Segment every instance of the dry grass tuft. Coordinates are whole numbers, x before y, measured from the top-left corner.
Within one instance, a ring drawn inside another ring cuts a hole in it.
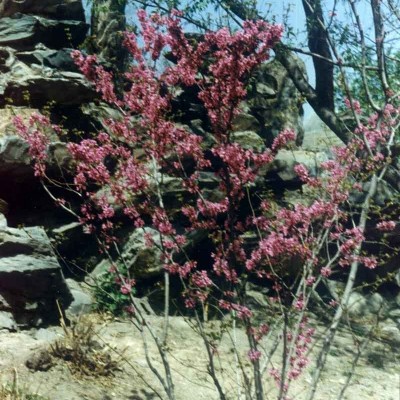
[[[0,400],[48,400],[47,398],[35,393],[30,393],[27,388],[20,387],[18,380],[18,374],[16,369],[14,367],[12,382],[7,384],[0,385]]]
[[[70,326],[67,326],[63,318],[61,318],[61,325],[64,331],[64,338],[57,341],[51,348],[52,356],[66,361],[69,368],[72,373],[82,376],[113,376],[115,371],[119,370],[118,365],[120,360],[116,360],[112,357],[108,348],[101,345],[96,339],[97,333],[94,327],[95,323],[90,316],[83,316],[72,322]]]

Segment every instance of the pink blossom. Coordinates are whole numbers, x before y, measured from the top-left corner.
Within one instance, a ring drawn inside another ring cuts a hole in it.
[[[377,229],[383,232],[389,232],[395,229],[396,225],[396,222],[394,221],[384,221],[380,222],[376,225]]]
[[[321,275],[325,277],[329,277],[332,273],[331,269],[328,267],[322,267],[320,273],[321,271]]]
[[[262,355],[262,353],[258,350],[254,349],[250,349],[248,352],[248,356],[251,362],[254,362],[260,359]]]
[[[131,293],[132,289],[132,285],[129,283],[124,283],[123,285],[122,283],[120,290],[122,294],[127,294]]]
[[[276,151],[284,147],[287,143],[291,141],[295,141],[296,137],[296,135],[294,131],[293,130],[285,129],[275,138],[271,147],[273,151]]]

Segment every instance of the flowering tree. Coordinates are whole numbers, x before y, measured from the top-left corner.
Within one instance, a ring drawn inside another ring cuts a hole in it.
[[[303,165],[296,165],[295,172],[310,194],[304,204],[272,210],[270,197],[256,199],[253,188],[280,149],[296,139],[292,131],[283,131],[266,151],[246,150],[232,139],[233,122],[246,95],[246,83],[254,70],[269,58],[270,50],[278,45],[284,28],[260,20],[243,22],[243,30],[232,33],[226,28],[207,33],[197,44],[188,40],[180,25],[180,13],[175,11],[168,16],[148,15],[142,10],[138,15],[142,30],[140,38],[132,33],[126,33],[124,43],[132,58],[130,70],[125,74],[125,90],[122,95],[114,90],[114,77],[97,62],[96,56],[84,56],[79,51],[72,52],[76,63],[106,101],[121,112],[121,119],[105,120],[106,130],[67,145],[73,161],[73,181],[65,185],[79,197],[81,205],[80,221],[87,233],[100,235],[102,249],[107,255],[112,247],[118,248],[115,220],[118,207],[136,229],[144,229],[147,246],[157,246],[161,252],[167,294],[170,274],[178,276],[182,282],[184,303],[191,311],[199,334],[203,340],[208,358],[208,370],[220,398],[227,399],[227,390],[215,365],[218,349],[206,330],[207,319],[202,317],[211,305],[220,315],[229,314],[234,322],[244,327],[248,340],[248,356],[252,369],[241,368],[243,377],[237,384],[243,387],[247,398],[266,399],[266,375],[276,382],[278,399],[287,398],[291,382],[298,378],[309,362],[308,353],[314,332],[307,315],[311,300],[315,301],[331,315],[331,323],[315,368],[309,398],[313,398],[329,349],[347,305],[359,267],[376,268],[378,260],[361,252],[373,197],[391,162],[391,149],[395,139],[399,110],[388,103],[380,113],[372,115],[364,124],[360,122],[347,146],[336,149],[334,158],[321,164],[323,172],[319,177],[312,176]],[[165,305],[165,328],[161,338],[153,331],[139,302],[132,293],[136,276],[122,274],[117,265],[112,270],[122,293],[130,297],[132,304],[129,311],[139,330],[148,330],[155,342],[164,367],[164,374],[158,371],[147,356],[149,366],[162,384],[169,399],[175,399],[174,382],[168,359],[168,293]],[[195,88],[208,116],[213,141],[209,147],[204,146],[202,137],[173,122],[170,105],[181,89]],[[15,123],[20,134],[30,145],[30,153],[35,161],[35,173],[51,191],[50,180],[46,174],[46,150],[50,142],[48,131],[61,129],[51,125],[46,116],[34,115],[26,126],[17,116]],[[275,342],[270,337],[271,326],[259,320],[249,305],[246,286],[251,279],[264,280],[271,285],[271,309],[277,309],[276,324],[282,331]],[[349,269],[348,280],[343,294],[332,293],[332,298],[325,302],[318,297],[317,288],[337,267]],[[203,230],[212,241],[209,250],[211,265],[202,265],[186,251],[187,234]],[[178,214],[164,205],[163,180],[165,176],[177,178],[187,195]],[[218,180],[218,199],[210,198],[201,181],[201,172],[213,172]],[[351,192],[362,191],[364,182],[369,182],[358,217],[349,211],[348,202]],[[279,341],[282,351],[282,364],[276,365],[271,361],[271,350]],[[394,228],[394,221],[382,220],[377,227],[383,231]],[[258,237],[255,245],[246,244],[246,235],[249,231]],[[163,55],[168,50],[176,62],[165,66]],[[159,240],[146,233],[145,228],[150,225],[158,232]],[[362,111],[350,98],[346,105],[357,114]],[[235,348],[235,359],[239,369],[242,365],[242,356]],[[68,209],[65,199],[57,199],[58,203]]]

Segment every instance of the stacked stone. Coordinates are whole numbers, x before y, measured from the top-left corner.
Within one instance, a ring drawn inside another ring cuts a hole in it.
[[[57,300],[62,308],[67,308],[73,299],[49,240],[43,228],[37,226],[21,229],[7,226],[6,213],[10,202],[10,220],[16,209],[13,201],[17,196],[13,192],[19,189],[18,185],[25,185],[27,176],[33,176],[26,144],[13,134],[12,117],[16,114],[27,117],[35,109],[39,109],[48,104],[59,104],[77,109],[83,103],[93,100],[95,94],[93,89],[77,70],[70,56],[70,51],[82,44],[86,37],[88,29],[81,0],[26,0],[22,2],[16,2],[12,0],[0,0],[0,198],[0,272],[0,328],[15,329],[22,326],[36,326],[58,320]]]
[[[2,74],[0,82],[0,105],[26,105],[39,107],[51,102],[67,104],[80,104],[93,98],[93,91],[78,72],[70,56],[71,49],[79,46],[85,39],[88,30],[81,1],[69,0],[26,0],[22,2],[15,2],[11,0],[0,0],[0,70]]]

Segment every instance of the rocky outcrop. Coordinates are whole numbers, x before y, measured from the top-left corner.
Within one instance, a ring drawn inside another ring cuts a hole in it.
[[[9,17],[0,18],[0,68],[2,73],[0,80],[0,107],[8,104],[40,107],[52,103],[61,103],[65,105],[78,105],[91,100],[96,96],[93,89],[78,72],[70,56],[71,49],[83,43],[89,26],[81,20],[55,20],[35,15],[15,14]]]
[[[82,3],[80,0],[27,0],[20,1],[10,0],[0,0],[0,18],[14,15],[17,13],[31,14],[53,18],[58,19],[71,19],[83,21],[85,20],[84,11]]]
[[[55,20],[37,16],[20,14],[15,14],[10,17],[0,18],[0,46],[10,46],[18,50],[23,50],[33,48],[36,44],[41,43],[48,48],[59,49],[65,47],[75,47],[82,43],[85,38],[88,27],[85,22],[72,20]]]
[[[20,229],[3,227],[0,231],[0,311],[5,312],[15,320],[17,326],[36,326],[57,321],[58,313],[57,300],[62,308],[66,308],[72,301],[72,297],[64,279],[60,266],[53,252],[49,239],[42,228],[36,227]]]
[[[13,329],[57,322],[59,318],[58,301],[61,309],[65,309],[74,301],[71,313],[79,312],[83,303],[87,304],[88,300],[70,284],[73,289],[69,289],[51,243],[43,228],[34,225],[45,222],[46,227],[57,225],[57,210],[46,206],[40,194],[38,182],[34,179],[27,145],[16,135],[12,122],[13,116],[18,115],[26,120],[31,113],[45,106],[53,107],[57,104],[78,109],[81,104],[91,101],[96,97],[95,91],[78,71],[69,53],[84,41],[88,30],[81,0],[32,0],[18,1],[0,0],[0,194],[9,204],[10,214],[5,216],[6,210],[0,207],[0,328]],[[62,166],[69,162],[64,145],[55,138],[48,151],[52,165]],[[21,223],[30,227],[22,229],[7,226],[7,219],[14,227]],[[37,209],[33,215],[31,209]],[[31,220],[29,213],[35,217]]]
[[[284,129],[293,129],[297,135],[297,144],[301,144],[304,136],[302,116],[303,118],[303,112],[302,105],[304,101],[291,80],[288,76],[286,71],[278,61],[274,60],[261,66],[251,80],[248,91],[248,95],[245,103],[245,107],[248,111],[237,117],[236,123],[243,131],[243,123],[251,123],[252,131],[255,127],[257,132],[265,141],[269,147],[272,143],[273,139]],[[306,76],[305,65],[300,63],[303,67],[303,71]]]
[[[97,55],[112,69],[116,72],[123,72],[128,60],[128,53],[122,44],[123,40],[123,32],[127,30],[125,11],[127,0],[97,0],[96,4],[92,9],[91,27],[90,50]]]

